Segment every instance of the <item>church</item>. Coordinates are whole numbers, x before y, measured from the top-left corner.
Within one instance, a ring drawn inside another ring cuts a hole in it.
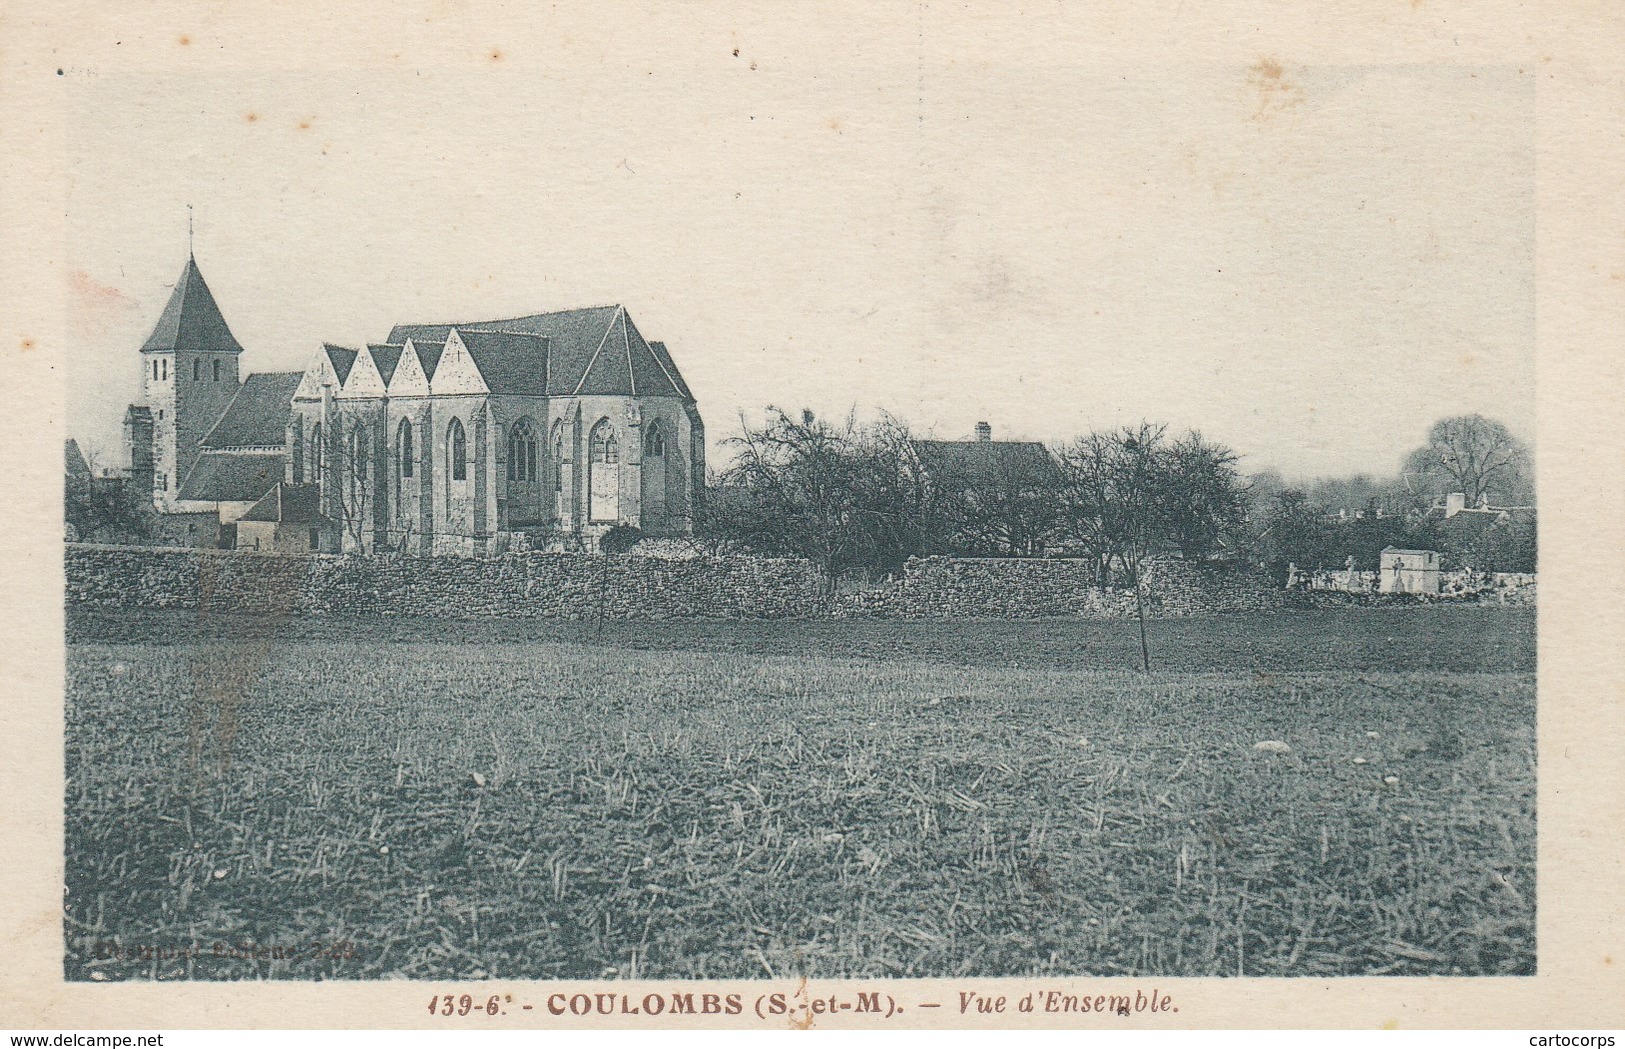
[[[664,343],[645,339],[623,305],[609,305],[480,322],[397,325],[382,342],[352,348],[323,343],[302,372],[241,374],[243,348],[234,336],[192,256],[141,352],[141,400],[126,411],[125,432],[133,485],[150,488],[160,514],[207,514],[217,520],[221,546],[279,552],[388,552],[472,556],[514,549],[592,549],[611,527],[630,526],[656,537],[689,535],[705,484],[705,435],[696,401]]]

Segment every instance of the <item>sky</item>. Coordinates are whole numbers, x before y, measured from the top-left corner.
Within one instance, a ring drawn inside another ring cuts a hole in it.
[[[938,59],[929,48],[825,60],[715,38],[667,55],[605,46],[580,59],[505,65],[494,50],[490,70],[362,67],[351,71],[115,74],[73,80],[67,259],[72,311],[67,391],[68,433],[116,458],[122,411],[137,393],[138,354],[186,260],[189,203],[197,261],[245,352],[244,372],[301,369],[321,342],[381,341],[395,323],[473,321],[606,303],[623,303],[646,337],[665,340],[698,400],[714,444],[769,405],[831,413],[889,411],[937,438],[967,438],[986,419],[997,437],[1060,441],[1095,428],[1148,419],[1196,430],[1241,452],[1245,470],[1278,469],[1292,477],[1392,471],[1438,417],[1479,411],[1534,439],[1534,87],[1514,67],[1218,65],[1108,68]]]

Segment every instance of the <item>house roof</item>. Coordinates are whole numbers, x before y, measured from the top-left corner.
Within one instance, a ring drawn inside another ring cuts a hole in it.
[[[333,367],[340,385],[346,382],[351,369],[359,355],[359,351],[329,343],[323,343],[323,347]]]
[[[153,331],[141,348],[142,353],[184,350],[242,353],[243,349],[231,332],[196,264],[195,258],[189,257],[180,279],[176,284]]]
[[[324,518],[319,511],[320,485],[311,483],[295,484],[281,482],[259,499],[239,520],[245,521],[308,524],[320,522]]]
[[[369,344],[369,349],[383,381],[387,385],[391,379],[397,366],[404,348],[402,344]]]
[[[218,421],[201,443],[205,449],[282,447],[284,441],[292,400],[303,376],[300,372],[254,373],[247,377]]]
[[[992,441],[953,441],[915,440],[912,444],[922,464],[930,475],[939,482],[977,486],[993,484],[1014,484],[1029,485],[1054,483],[1058,477],[1055,464],[1044,445],[1038,442]]]
[[[643,337],[621,306],[604,306],[464,324],[400,325],[390,331],[389,342],[426,339],[442,342],[454,328],[467,344],[480,333],[543,337],[539,339],[490,339],[484,346],[484,360],[470,343],[470,350],[493,392],[519,392],[527,390],[552,396],[595,395],[632,396],[670,396],[693,399],[664,346],[658,352]],[[498,390],[498,384],[512,384],[512,390]]]
[[[284,456],[279,453],[248,453],[206,450],[201,454],[183,482],[177,496],[179,501],[211,502],[255,502],[284,477]]]

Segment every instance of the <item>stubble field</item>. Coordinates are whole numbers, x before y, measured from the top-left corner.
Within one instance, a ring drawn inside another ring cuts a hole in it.
[[[821,976],[1513,974],[1535,970],[1535,621],[1532,611],[1422,607],[1152,623],[1157,674],[1134,672],[1138,641],[1130,623],[765,623],[620,625],[392,621],[284,623],[70,614],[67,705],[65,968],[68,979],[781,977]]]

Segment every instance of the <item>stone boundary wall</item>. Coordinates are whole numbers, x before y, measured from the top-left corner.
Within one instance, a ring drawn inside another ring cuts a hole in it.
[[[1487,598],[1494,601],[1499,595],[1521,600],[1520,591],[1532,590],[1538,577],[1533,573],[1492,573],[1475,571],[1470,569],[1440,571],[1440,598],[1460,597]],[[1374,571],[1317,570],[1307,574],[1307,588],[1313,591],[1344,592],[1356,594],[1376,594],[1380,587],[1380,573]]]
[[[345,614],[435,616],[448,618],[529,617],[590,620],[602,615],[610,619],[742,619],[789,618],[828,614],[820,578],[810,564],[796,560],[751,558],[681,561],[568,554],[526,553],[486,559],[353,556],[280,556],[264,554],[77,546],[69,546],[64,554],[67,602],[102,606],[199,609],[231,613],[339,615]]]
[[[1133,590],[1095,588],[1092,563],[1084,560],[926,558],[910,560],[899,578],[830,596],[815,568],[805,561],[741,556],[674,558],[526,552],[482,559],[315,555],[293,556],[238,552],[68,544],[64,553],[67,603],[116,608],[162,608],[256,614],[439,616],[444,618],[529,617],[583,620],[730,619],[859,618],[915,619],[1032,618],[1128,618],[1136,612]],[[1450,600],[1494,604],[1533,604],[1534,577],[1498,578],[1485,589],[1437,598],[1302,590],[1288,594],[1252,570],[1168,561],[1147,565],[1147,613],[1158,618],[1273,611],[1286,608],[1429,603]]]
[[[1435,595],[1425,594],[1379,593],[1373,581],[1369,589],[1350,589],[1340,586],[1311,586],[1290,595],[1286,601],[1289,608],[1315,608],[1392,605],[1468,604],[1495,606],[1536,606],[1538,597],[1537,575],[1532,573],[1483,573],[1460,570],[1440,573],[1440,592]]]
[[[908,561],[901,578],[844,596],[845,615],[914,619],[967,618],[1125,618],[1137,613],[1133,589],[1096,587],[1094,562],[1081,559],[985,559],[930,557]],[[1164,561],[1145,565],[1147,615],[1157,617],[1180,617],[1221,613],[1273,611],[1283,606],[1281,591],[1269,587],[1262,574],[1242,569]]]

